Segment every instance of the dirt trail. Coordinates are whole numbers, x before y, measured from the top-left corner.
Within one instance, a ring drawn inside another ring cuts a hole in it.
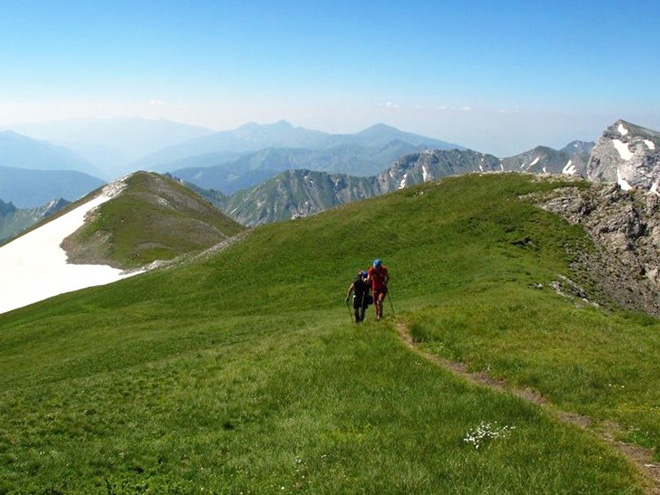
[[[405,324],[400,322],[395,325],[401,341],[414,353],[435,365],[446,369],[472,383],[505,393],[509,393],[542,407],[560,421],[574,425],[595,435],[613,447],[635,465],[648,481],[647,494],[652,495],[660,495],[660,464],[653,461],[653,451],[637,445],[626,443],[616,439],[618,433],[624,431],[623,427],[613,422],[595,424],[594,419],[575,413],[558,409],[537,391],[528,388],[522,389],[511,387],[506,381],[494,378],[485,372],[470,372],[465,364],[448,360],[421,350],[413,340]]]

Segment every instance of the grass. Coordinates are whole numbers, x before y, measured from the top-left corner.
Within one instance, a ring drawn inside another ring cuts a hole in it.
[[[638,353],[658,351],[656,321],[627,313],[609,313],[576,306],[548,290],[532,289],[529,283],[548,283],[558,273],[568,273],[564,244],[589,249],[584,233],[518,199],[519,195],[560,185],[513,175],[457,178],[346,206],[309,218],[255,229],[245,241],[206,260],[59,297],[0,316],[0,493],[201,493],[396,493],[642,493],[643,483],[631,466],[595,437],[549,418],[543,411],[516,398],[469,385],[409,352],[399,341],[390,321],[353,326],[342,298],[354,272],[376,256],[384,259],[392,275],[392,302],[425,349],[489,369],[517,383],[532,383],[563,407],[585,410],[599,417],[626,420],[639,441],[658,445],[641,418],[653,422],[653,397],[660,377]],[[616,368],[617,384],[641,393],[621,393],[611,408],[612,391],[574,385],[599,380],[601,370]],[[477,448],[463,440],[482,423],[516,427],[504,438],[491,438]],[[600,362],[601,356],[618,354],[621,360]],[[628,407],[634,414],[619,414]]]
[[[115,199],[100,206],[94,220],[81,229],[76,236],[82,244],[100,234],[108,235],[111,241],[97,255],[123,267],[139,267],[156,260],[170,260],[182,254],[205,249],[243,230],[240,225],[227,217],[182,185],[153,173],[140,172],[132,175],[126,180],[127,189]]]

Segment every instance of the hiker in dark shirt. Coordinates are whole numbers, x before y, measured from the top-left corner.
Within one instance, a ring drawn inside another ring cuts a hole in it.
[[[363,321],[364,319],[366,309],[371,302],[372,301],[370,293],[370,284],[366,283],[367,274],[364,270],[358,273],[356,278],[347,291],[346,302],[348,302],[353,291],[354,293],[353,304],[355,319],[356,323]]]

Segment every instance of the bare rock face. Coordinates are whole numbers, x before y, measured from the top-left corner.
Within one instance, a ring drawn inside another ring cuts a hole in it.
[[[635,188],[650,191],[654,194],[660,194],[658,190],[660,179],[660,133],[620,120],[606,129],[593,150],[587,169],[587,177],[590,181],[616,183],[623,189],[628,190]]]
[[[633,190],[625,191],[616,185],[593,184],[589,189],[570,187],[556,190],[538,203],[542,208],[560,215],[573,224],[583,225],[596,246],[593,252],[577,253],[578,265],[587,270],[607,296],[624,307],[645,311],[660,317],[660,197],[652,193]]]

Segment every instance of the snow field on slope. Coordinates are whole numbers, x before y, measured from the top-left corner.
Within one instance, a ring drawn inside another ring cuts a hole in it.
[[[61,247],[62,241],[83,225],[86,214],[95,208],[114,197],[121,189],[116,183],[106,187],[100,195],[58,218],[0,248],[0,271],[2,278],[0,285],[0,314],[15,309],[64,293],[94,286],[108,284],[139,272],[124,273],[118,269],[103,265],[77,265],[68,263],[66,253]]]

